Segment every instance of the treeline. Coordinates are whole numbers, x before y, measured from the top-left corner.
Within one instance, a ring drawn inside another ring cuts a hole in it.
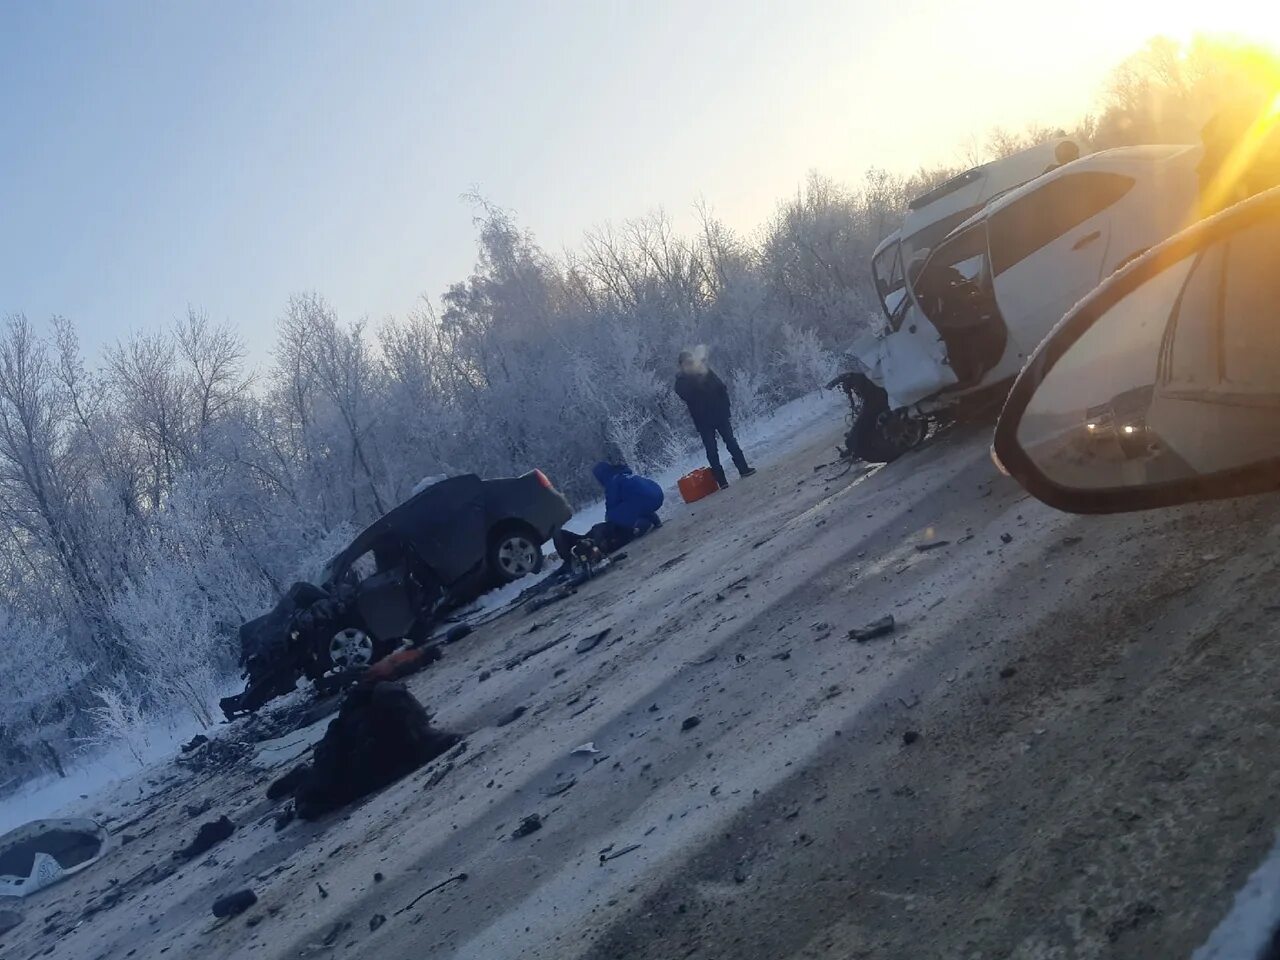
[[[836,357],[879,312],[868,278],[870,252],[900,221],[904,203],[956,171],[939,168],[904,177],[874,170],[855,188],[813,175],[754,236],[737,234],[704,209],[691,236],[679,235],[661,213],[590,232],[572,254],[551,256],[507,212],[476,199],[479,257],[471,275],[413,313],[378,324],[337,316],[318,293],[299,294],[282,307],[270,364],[255,369],[234,327],[212,323],[195,309],[165,331],[134,336],[91,360],[82,354],[72,319],[37,325],[17,314],[0,327],[0,520],[10,534],[0,542],[0,788],[39,769],[59,769],[69,744],[106,735],[143,736],[147,717],[180,708],[209,721],[211,704],[234,671],[236,626],[268,606],[293,579],[310,577],[356,528],[403,499],[423,476],[467,472],[501,476],[541,466],[575,499],[592,495],[586,467],[610,441],[641,468],[669,463],[689,449],[690,431],[668,388],[677,351],[704,342],[746,417],[821,385],[835,370]],[[1076,133],[1096,146],[1194,139],[1205,118],[1232,88],[1229,77],[1273,62],[1202,40],[1185,49],[1159,41],[1117,71],[1100,108]],[[992,135],[988,155],[1007,153],[1048,131]]]

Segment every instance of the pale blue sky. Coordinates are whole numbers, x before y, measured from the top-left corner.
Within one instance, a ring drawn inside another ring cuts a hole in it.
[[[276,2],[158,3],[9,0],[0,9],[0,315],[20,310],[39,322],[58,312],[77,321],[91,350],[134,330],[164,325],[193,304],[240,327],[259,357],[269,346],[271,325],[292,291],[318,290],[347,318],[405,313],[423,292],[435,299],[475,261],[471,211],[459,196],[473,188],[510,210],[553,252],[578,243],[585,228],[663,207],[683,223],[699,196],[738,230],[754,229],[812,168],[853,183],[873,164],[899,170],[957,158],[967,139],[997,124],[1066,123],[1087,108],[1106,67],[1161,25],[1116,17],[1102,0],[1072,6],[1065,23],[1027,15],[1024,2],[747,2],[541,3]]]

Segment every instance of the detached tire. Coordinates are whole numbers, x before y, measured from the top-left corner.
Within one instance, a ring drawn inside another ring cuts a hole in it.
[[[491,536],[487,557],[487,564],[494,579],[500,584],[507,584],[540,571],[543,564],[541,545],[536,534],[523,525],[513,525],[500,528]]]
[[[928,426],[927,421],[910,415],[906,410],[891,411],[888,407],[887,395],[884,390],[868,381],[861,388],[863,403],[851,432],[853,453],[870,463],[891,463],[924,441]]]

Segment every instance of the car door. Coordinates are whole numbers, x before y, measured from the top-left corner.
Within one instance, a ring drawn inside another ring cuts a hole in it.
[[[476,475],[465,475],[447,479],[429,487],[401,509],[405,513],[400,521],[405,536],[420,561],[446,585],[454,584],[483,563],[487,549],[487,530],[482,481]]]
[[[366,555],[359,557],[353,565],[353,570],[373,570],[360,577],[357,589],[357,607],[361,618],[371,634],[378,640],[386,641],[403,638],[408,635],[418,617],[417,586],[410,578],[405,545],[393,534],[386,534],[377,540]]]
[[[1057,175],[1039,188],[1016,199],[990,215],[988,227],[994,291],[1010,337],[1004,366],[1018,367],[1061,317],[1100,282],[1114,210],[1135,185],[1134,178],[1116,173],[1088,170]]]

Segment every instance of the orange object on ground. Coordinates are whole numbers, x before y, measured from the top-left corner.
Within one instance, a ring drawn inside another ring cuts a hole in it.
[[[702,467],[692,471],[678,480],[678,487],[683,500],[687,503],[692,503],[718,491],[719,486],[710,468]]]

